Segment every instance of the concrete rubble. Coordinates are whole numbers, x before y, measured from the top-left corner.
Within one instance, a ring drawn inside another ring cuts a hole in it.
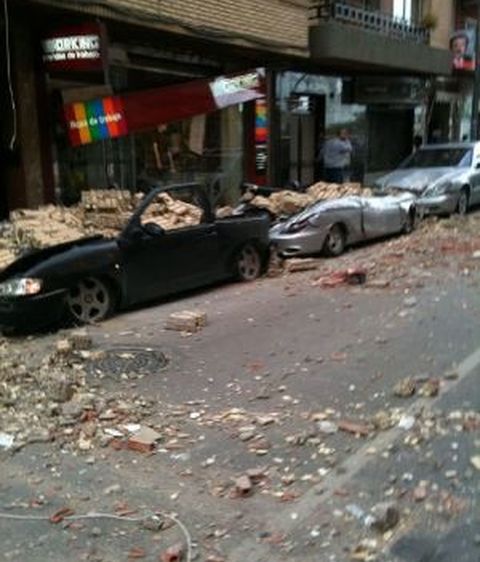
[[[207,325],[207,315],[204,311],[194,310],[187,310],[185,311],[175,312],[169,315],[165,324],[165,328],[169,330],[173,330],[182,332],[193,333],[198,331]]]
[[[0,270],[10,264],[19,254],[29,249],[39,249],[85,237],[101,234],[107,237],[112,237],[118,234],[124,226],[144,194],[134,194],[124,190],[83,190],[81,200],[77,205],[70,207],[47,205],[34,210],[30,209],[21,209],[13,211],[10,215],[10,221],[2,226],[0,241]],[[174,198],[166,193],[161,193],[149,208],[143,218],[144,222],[154,222],[167,230],[200,223],[201,210],[194,205]]]
[[[256,195],[254,190],[249,191],[243,199],[247,201],[253,206],[269,211],[274,216],[280,216],[291,215],[301,211],[306,207],[320,200],[327,200],[356,195],[371,196],[373,192],[368,188],[364,188],[360,183],[331,184],[323,182],[318,182],[309,187],[305,192],[300,192],[287,190],[283,190],[273,193],[268,197],[260,195]]]

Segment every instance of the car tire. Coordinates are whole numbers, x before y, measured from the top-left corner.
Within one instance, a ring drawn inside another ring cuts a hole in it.
[[[87,324],[99,322],[111,315],[115,308],[116,301],[114,293],[108,283],[99,278],[93,277],[87,277],[80,280],[70,289],[66,298],[67,319],[72,323],[77,324]]]
[[[461,216],[463,216],[467,214],[469,207],[469,194],[468,189],[464,187],[464,188],[461,189],[459,197],[457,203],[456,212]]]
[[[323,247],[323,253],[330,257],[335,257],[339,256],[344,252],[346,245],[346,234],[344,228],[339,224],[334,224],[329,230],[325,239]]]
[[[237,279],[241,281],[248,282],[254,281],[256,279],[261,275],[263,268],[262,256],[257,248],[254,244],[248,243],[242,247],[237,256],[235,261],[236,275]]]

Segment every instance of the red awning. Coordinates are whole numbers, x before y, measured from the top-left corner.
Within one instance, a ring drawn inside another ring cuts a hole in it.
[[[100,140],[122,136],[134,132],[150,129],[158,125],[176,121],[207,113],[230,106],[262,98],[265,94],[265,82],[263,69],[256,69],[245,73],[219,77],[212,80],[194,80],[186,83],[117,96],[64,105],[64,114],[71,144],[75,146],[86,144]]]

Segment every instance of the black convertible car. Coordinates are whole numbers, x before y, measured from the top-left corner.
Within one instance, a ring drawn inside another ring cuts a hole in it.
[[[120,309],[229,278],[251,281],[260,275],[267,261],[269,240],[269,221],[267,216],[239,216],[216,219],[208,198],[199,184],[182,184],[156,189],[147,194],[117,238],[107,238],[100,236],[86,238],[36,251],[20,258],[0,273],[0,327],[3,331],[32,330],[48,327],[66,320],[76,323],[98,322]],[[163,192],[176,193],[189,193],[203,212],[198,225],[165,231],[158,223],[149,221],[149,208]]]

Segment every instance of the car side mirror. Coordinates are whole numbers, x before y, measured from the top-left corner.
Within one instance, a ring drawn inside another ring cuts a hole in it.
[[[480,161],[478,161],[475,165],[475,169],[480,169]]]
[[[161,226],[154,222],[148,222],[143,225],[142,226],[143,231],[147,233],[148,235],[153,236],[163,236],[165,233],[165,231]]]

